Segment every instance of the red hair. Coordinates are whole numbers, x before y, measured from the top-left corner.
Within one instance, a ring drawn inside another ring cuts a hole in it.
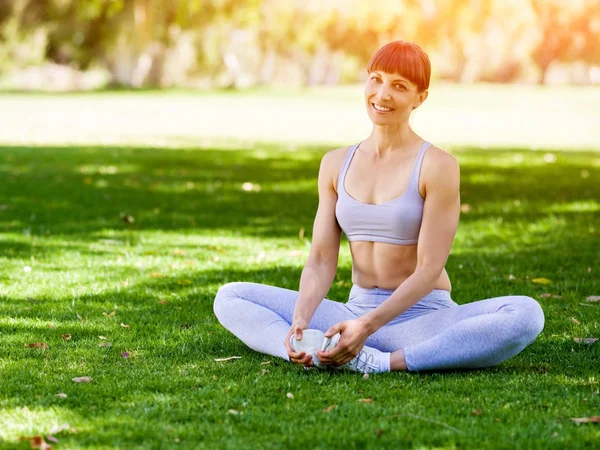
[[[420,92],[428,89],[431,75],[431,67],[429,58],[425,52],[416,44],[403,41],[394,41],[385,45],[374,54],[367,66],[368,73],[375,71],[382,71],[388,73],[396,73],[414,83]]]

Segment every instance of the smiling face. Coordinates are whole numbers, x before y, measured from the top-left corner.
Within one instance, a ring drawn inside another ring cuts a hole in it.
[[[408,121],[411,112],[423,102],[427,96],[427,90],[420,92],[417,86],[406,78],[396,73],[389,73],[382,71],[375,70],[369,73],[369,77],[365,85],[365,101],[368,114],[372,122],[376,125],[393,125]]]
[[[368,114],[373,123],[377,125],[397,125],[407,122],[411,112],[427,99],[431,70],[430,62],[426,53],[416,44],[403,41],[394,41],[385,45],[374,54],[368,64],[367,69],[369,76],[365,86],[365,100]]]

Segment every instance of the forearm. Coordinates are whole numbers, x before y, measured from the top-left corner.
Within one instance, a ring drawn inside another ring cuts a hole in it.
[[[400,285],[393,293],[390,297],[373,310],[360,318],[371,334],[410,308],[433,289],[440,275],[440,271],[424,267],[419,268]]]
[[[308,323],[319,305],[329,290],[334,279],[337,268],[336,264],[323,262],[321,263],[307,263],[302,272],[300,279],[299,294],[294,311],[293,320],[299,319],[304,320]]]

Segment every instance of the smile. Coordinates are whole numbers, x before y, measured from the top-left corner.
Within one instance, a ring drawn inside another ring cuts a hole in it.
[[[384,112],[388,112],[393,111],[393,109],[383,106],[372,103],[372,105],[377,111]]]

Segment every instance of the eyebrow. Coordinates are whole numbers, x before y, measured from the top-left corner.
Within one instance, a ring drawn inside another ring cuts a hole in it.
[[[398,82],[403,82],[408,84],[409,82],[406,80],[402,78],[398,78],[400,79],[396,79],[392,81],[393,83]],[[379,72],[375,71],[377,72],[374,72],[376,75],[381,76]]]

